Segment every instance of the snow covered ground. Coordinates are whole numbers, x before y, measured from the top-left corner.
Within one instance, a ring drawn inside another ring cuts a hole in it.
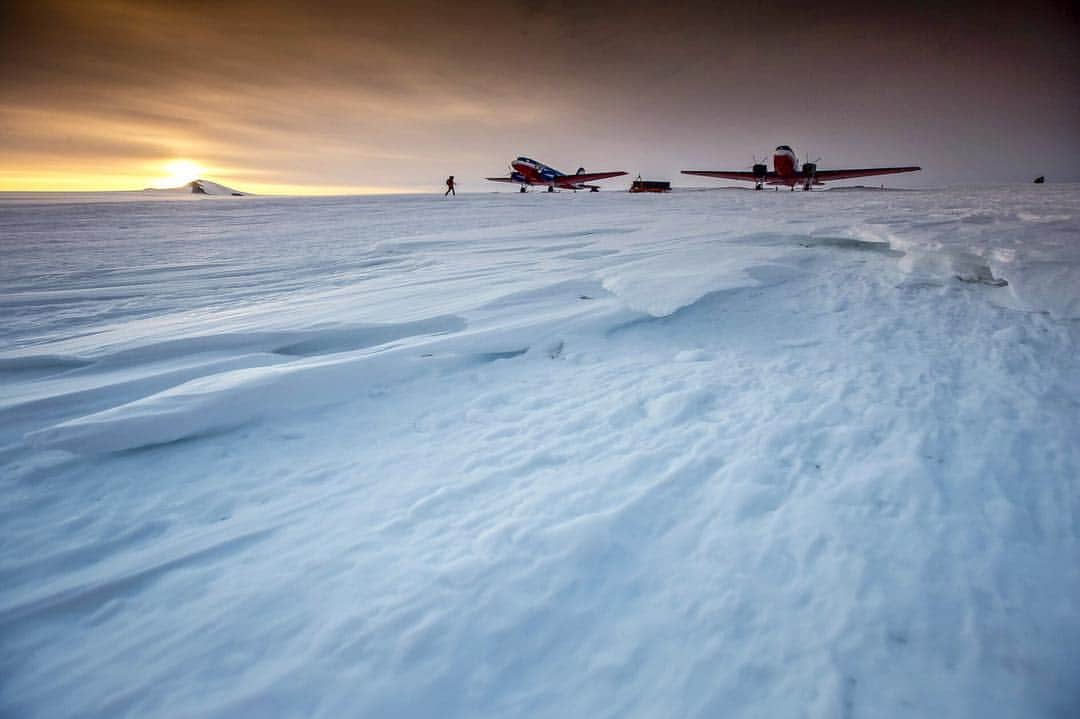
[[[683,192],[665,196],[557,193],[359,198],[201,198],[195,201],[10,196],[0,201],[0,716],[25,717],[1066,717],[1080,712],[1080,185],[931,191]]]

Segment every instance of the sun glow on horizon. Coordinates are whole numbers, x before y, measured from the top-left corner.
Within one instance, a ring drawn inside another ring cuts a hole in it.
[[[163,168],[167,175],[154,181],[151,186],[157,188],[168,188],[179,187],[201,178],[205,169],[195,161],[184,159],[176,159],[164,163]]]

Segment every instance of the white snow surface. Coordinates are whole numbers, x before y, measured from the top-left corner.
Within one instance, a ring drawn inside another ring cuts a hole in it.
[[[1068,717],[1080,711],[1080,185],[916,191],[555,193],[357,198],[246,198],[203,202],[19,195],[0,198],[0,716],[37,717]]]

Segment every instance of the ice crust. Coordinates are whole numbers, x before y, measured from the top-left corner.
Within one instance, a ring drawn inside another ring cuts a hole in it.
[[[1080,186],[1047,186],[904,192],[585,194],[158,201],[88,197],[0,197],[0,594],[0,715],[35,717],[198,716],[925,716],[1056,717],[1080,712],[1080,321]]]

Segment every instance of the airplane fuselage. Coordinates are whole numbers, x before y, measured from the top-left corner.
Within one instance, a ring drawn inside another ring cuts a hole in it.
[[[765,184],[774,185],[780,185],[792,188],[800,186],[807,190],[812,185],[824,184],[815,179],[814,175],[816,164],[809,163],[800,167],[797,156],[788,145],[780,145],[773,154],[774,177],[766,181]]]
[[[525,157],[519,157],[511,163],[512,179],[523,184],[545,186],[554,186],[558,178],[566,177],[566,174],[544,164]]]
[[[774,171],[783,184],[794,185],[798,180],[798,162],[797,157],[793,151],[787,146],[779,146],[773,156]]]

